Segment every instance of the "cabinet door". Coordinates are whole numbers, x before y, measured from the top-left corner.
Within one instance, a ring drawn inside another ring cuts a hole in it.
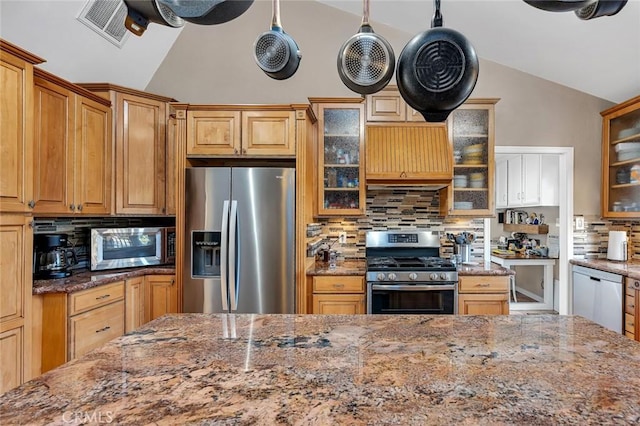
[[[402,98],[400,94],[396,89],[387,88],[375,93],[366,96],[367,122],[402,122],[406,121],[407,108],[407,104]]]
[[[602,162],[602,216],[606,218],[621,219],[640,219],[640,213],[640,142],[640,95],[602,112],[603,119]]]
[[[458,298],[458,306],[459,314],[466,315],[504,315],[509,314],[508,295],[509,294],[504,293],[500,294],[460,294]]]
[[[496,178],[495,182],[496,190],[496,208],[507,208],[508,177],[508,164],[506,160],[500,160],[496,162]]]
[[[3,51],[0,55],[0,82],[2,82],[0,110],[0,211],[7,212],[23,212],[30,211],[29,203],[32,202],[32,175],[33,113],[33,67],[29,63]]]
[[[164,102],[123,93],[117,93],[116,98],[117,117],[116,156],[116,214],[162,214],[164,209],[165,183],[165,170],[166,106]]]
[[[175,283],[175,277],[170,275],[149,275],[145,277],[146,283],[145,308],[145,323],[168,313],[178,313],[177,298],[177,287]]]
[[[168,215],[176,215],[176,189],[177,157],[178,153],[176,129],[177,124],[175,118],[169,118],[167,125],[167,137],[166,160],[165,205],[166,209],[165,213]]]
[[[559,193],[558,188],[560,180],[559,169],[559,156],[555,154],[540,154],[540,206],[559,206]]]
[[[112,340],[124,334],[124,300],[120,301],[73,316],[69,318],[69,359],[75,359],[94,349],[99,347]]]
[[[454,184],[441,192],[441,213],[447,211],[442,208],[444,202],[449,208],[448,215],[455,216],[486,217],[495,215],[494,184],[494,129],[495,125],[494,110],[497,99],[470,99],[451,113],[448,120],[449,134],[453,145],[454,161],[454,183],[457,177],[462,180],[462,184]]]
[[[34,91],[35,104],[34,115],[35,128],[34,137],[33,198],[35,202],[34,212],[40,214],[75,213],[75,207],[73,196],[74,128],[75,94],[67,89],[36,77]]]
[[[0,332],[0,394],[5,392],[22,384],[24,380],[23,375],[24,367],[23,348],[24,344],[23,327],[17,327],[15,328]]]
[[[540,205],[540,185],[541,159],[540,154],[522,154],[522,205],[527,206],[536,206]]]
[[[32,280],[32,248],[33,234],[31,228],[28,224],[32,218],[19,215],[0,215],[0,394],[18,385],[31,378],[31,335],[32,328],[31,314]]]
[[[74,178],[74,203],[77,212],[93,215],[109,215],[111,211],[112,185],[112,157],[113,151],[111,129],[112,129],[111,108],[81,96],[76,96],[76,107],[75,160],[73,164]]]
[[[522,206],[522,157],[518,155],[519,156],[512,157],[507,160],[508,164],[508,187],[507,202],[508,206],[513,207]]]
[[[318,215],[322,216],[333,215],[364,215],[365,203],[364,170],[361,162],[364,140],[364,106],[360,104],[336,104],[319,104],[318,109],[318,128],[320,132],[318,151],[319,166],[318,171]]]
[[[144,311],[145,281],[144,277],[126,279],[125,312],[125,332],[130,332],[140,327],[145,322]]]
[[[241,154],[246,155],[285,156],[290,156],[294,157],[296,148],[295,113],[292,111],[242,111],[242,131]]]
[[[337,314],[342,315],[361,314],[365,313],[365,300],[363,294],[313,294],[313,314]]]
[[[239,111],[187,111],[187,156],[230,156],[240,154],[241,144],[241,117]]]

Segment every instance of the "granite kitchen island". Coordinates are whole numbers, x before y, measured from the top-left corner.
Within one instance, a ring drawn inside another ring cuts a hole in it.
[[[640,420],[640,344],[580,317],[549,315],[488,316],[409,316],[231,315],[179,314],[160,317],[141,328],[0,396],[0,425],[31,424],[105,423],[122,424],[323,424],[399,424],[638,424]]]

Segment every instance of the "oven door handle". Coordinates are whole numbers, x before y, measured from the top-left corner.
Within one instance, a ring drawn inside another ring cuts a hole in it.
[[[371,287],[372,290],[385,290],[408,291],[414,291],[437,290],[455,290],[456,284],[436,285],[426,285],[422,284],[410,285],[388,285],[372,284]]]

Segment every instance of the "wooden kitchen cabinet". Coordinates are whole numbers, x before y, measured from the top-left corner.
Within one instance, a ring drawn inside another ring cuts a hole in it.
[[[41,365],[43,373],[79,356],[123,334],[125,330],[125,281],[118,281],[73,293],[52,293],[43,295],[42,302],[42,344]]]
[[[637,341],[640,341],[640,280],[638,279],[627,277],[625,283],[625,301],[624,324],[624,331],[626,336]]]
[[[32,197],[33,137],[33,109],[34,105],[33,92],[33,65],[44,62],[44,60],[4,40],[0,40],[0,76],[2,101],[0,107],[0,212],[30,212],[34,204]]]
[[[145,278],[145,298],[144,317],[146,322],[150,321],[163,315],[169,313],[178,313],[178,298],[176,281],[174,276],[170,275],[147,275]]]
[[[146,289],[144,277],[136,277],[125,280],[125,332],[128,333],[137,329],[145,323],[145,291]]]
[[[450,185],[440,190],[440,213],[444,216],[457,216],[490,217],[495,216],[494,185],[494,173],[495,161],[494,156],[495,134],[495,105],[499,99],[468,99],[465,103],[453,111],[447,120],[449,137],[453,146],[454,162],[454,176],[465,176],[467,184],[463,186]]]
[[[366,95],[366,122],[425,122],[425,118],[421,114],[406,103],[400,94],[396,86],[392,85],[388,85],[384,89],[372,94]]]
[[[113,131],[115,151],[115,214],[147,214],[151,215],[166,214],[166,165],[168,105],[173,99],[111,84],[79,83],[82,87],[110,100],[112,106],[114,121]]]
[[[199,157],[269,156],[276,157],[295,157],[296,141],[296,126],[295,111],[287,106],[262,106],[251,109],[227,105],[192,105],[187,112],[187,156]]]
[[[640,95],[602,112],[603,121],[602,152],[602,179],[601,208],[603,217],[617,219],[635,219],[640,218]]]
[[[459,276],[458,291],[458,313],[464,315],[505,315],[509,314],[509,276]]]
[[[318,193],[317,208],[317,216],[357,216],[364,215],[366,194],[364,180],[364,169],[362,165],[364,141],[364,106],[361,99],[345,98],[343,99],[333,99],[329,102],[311,99],[318,121],[318,160],[317,189]]]
[[[0,219],[0,379],[0,394],[21,384],[31,378],[31,334],[32,330],[31,313],[33,234],[30,224],[31,218],[16,214],[1,214]]]
[[[314,276],[312,280],[313,294],[312,296],[313,314],[362,314],[366,313],[365,297],[365,284],[364,277],[360,276]]]
[[[34,72],[35,76],[35,133],[34,137],[33,198],[35,205],[33,211],[40,216],[64,214],[109,215],[111,211],[112,185],[112,156],[113,152],[111,130],[112,120],[110,102],[71,83],[36,68]]]

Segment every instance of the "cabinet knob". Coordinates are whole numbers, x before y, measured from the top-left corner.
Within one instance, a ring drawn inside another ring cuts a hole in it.
[[[31,220],[28,225],[30,228],[34,228],[34,222],[35,221]]]
[[[246,154],[246,149],[243,148],[242,150],[242,154]]]
[[[69,209],[72,211],[74,211],[76,207],[75,204],[70,204]]]
[[[236,149],[234,149],[234,154],[238,155],[236,154],[238,154],[238,150]]]
[[[34,208],[36,203],[35,202],[34,200],[30,200],[28,203],[28,207],[32,209]]]
[[[636,289],[640,289],[640,281],[634,281],[633,283],[633,287]]]
[[[78,204],[77,206],[77,210],[81,212],[83,210],[83,206],[82,204]]]

